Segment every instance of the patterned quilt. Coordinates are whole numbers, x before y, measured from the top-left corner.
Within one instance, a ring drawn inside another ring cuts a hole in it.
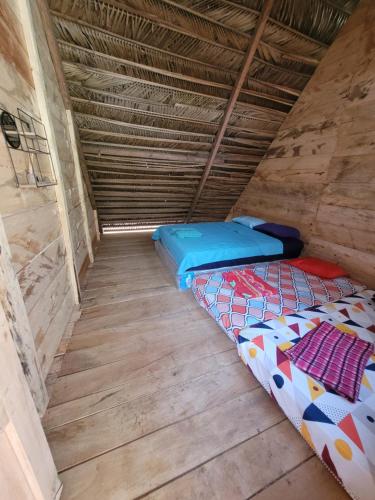
[[[328,304],[314,307],[243,329],[238,339],[238,349],[240,357],[267,391],[273,396],[289,419],[317,454],[354,498],[365,500],[373,499],[375,490],[375,354],[370,358],[366,366],[362,382],[358,401],[354,404],[329,390],[293,365],[283,352],[294,344],[305,334],[323,321],[328,321],[341,330],[351,335],[355,335],[367,341],[375,342],[375,303],[371,298],[373,292],[365,291]]]
[[[215,271],[198,275],[193,279],[192,290],[199,304],[206,309],[232,340],[235,341],[241,330],[247,326],[276,318],[282,315],[290,314],[307,308],[336,300],[364,289],[364,287],[345,277],[334,279],[322,279],[291,266],[285,261],[276,261],[274,262],[252,264],[245,267],[250,269],[270,286],[276,288],[276,293],[272,296],[249,299],[236,295],[234,290],[223,277],[223,272]]]

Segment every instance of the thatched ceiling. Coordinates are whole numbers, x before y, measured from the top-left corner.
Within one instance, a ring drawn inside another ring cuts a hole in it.
[[[252,39],[264,1],[259,0],[49,0],[53,20],[75,116],[102,226],[133,223],[152,224],[185,221],[191,207],[213,143],[246,52]],[[277,131],[340,29],[359,0],[275,0],[271,12],[217,155],[192,214],[192,221],[223,219],[251,177]]]

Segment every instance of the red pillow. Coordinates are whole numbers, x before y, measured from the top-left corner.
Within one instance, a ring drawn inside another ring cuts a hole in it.
[[[307,273],[315,275],[325,279],[332,279],[349,275],[344,269],[337,265],[333,263],[323,260],[317,258],[309,257],[302,257],[294,259],[288,261],[289,264],[306,272]]]

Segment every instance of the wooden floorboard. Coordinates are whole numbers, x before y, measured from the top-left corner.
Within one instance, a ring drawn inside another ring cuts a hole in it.
[[[50,404],[43,423],[64,486],[62,498],[82,500],[97,498],[102,500],[146,498],[155,500],[174,499],[248,499],[267,500],[273,498],[345,499],[346,494],[317,459],[274,402],[240,362],[234,345],[207,314],[196,303],[191,294],[176,291],[174,280],[156,255],[149,233],[103,236],[95,262],[88,271],[83,286],[82,314],[75,327],[53,388]]]

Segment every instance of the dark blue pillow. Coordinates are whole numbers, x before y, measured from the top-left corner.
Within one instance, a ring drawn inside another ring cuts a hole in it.
[[[279,237],[283,237],[300,238],[300,233],[298,229],[293,227],[279,224],[271,223],[266,223],[255,226],[253,229],[262,232],[271,236]]]

